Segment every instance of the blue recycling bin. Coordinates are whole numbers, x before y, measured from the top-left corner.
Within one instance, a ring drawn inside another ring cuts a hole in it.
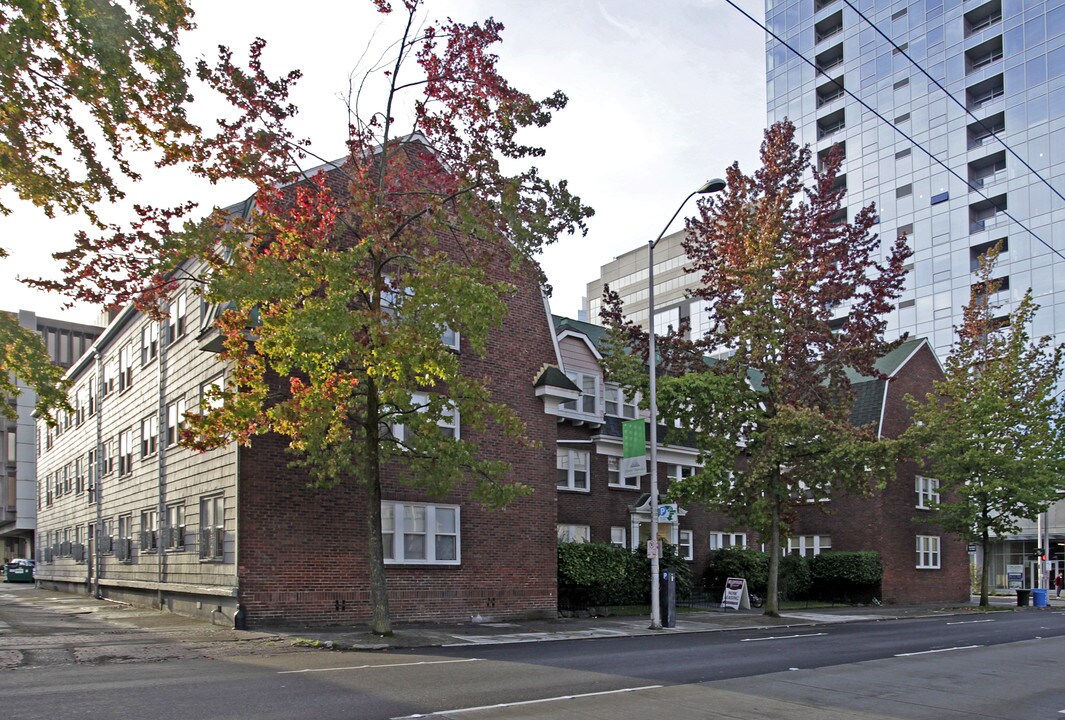
[[[1033,607],[1047,607],[1047,589],[1041,588],[1036,588],[1032,590]]]

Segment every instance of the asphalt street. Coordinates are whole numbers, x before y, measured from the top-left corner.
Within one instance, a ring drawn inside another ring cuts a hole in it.
[[[307,647],[292,637],[265,633],[242,633],[153,611],[109,606],[88,598],[13,589],[0,585],[0,668],[0,717],[25,720],[81,715],[103,718],[143,715],[161,720],[199,718],[446,718],[727,718],[924,719],[947,718],[1060,718],[1065,712],[1065,688],[1055,671],[1065,643],[1065,613],[1058,609],[955,613],[891,620],[829,621],[696,632],[534,642],[458,643],[453,646],[372,652],[333,652]]]

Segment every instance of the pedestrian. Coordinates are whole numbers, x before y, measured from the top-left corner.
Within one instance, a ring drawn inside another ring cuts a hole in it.
[[[1059,572],[1054,581],[1054,583],[1056,590],[1056,597],[1060,597],[1062,590],[1065,585],[1065,572]]]

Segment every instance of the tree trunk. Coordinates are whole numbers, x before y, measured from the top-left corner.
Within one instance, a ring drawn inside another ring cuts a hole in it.
[[[364,428],[366,481],[367,489],[367,535],[372,613],[370,629],[375,635],[392,636],[383,550],[381,508],[381,474],[379,448],[379,408],[375,382],[369,379],[367,391],[367,410]]]
[[[772,506],[769,551],[769,566],[764,615],[774,617],[779,617],[778,581],[780,559],[780,509],[778,500],[774,500]]]
[[[990,546],[990,542],[989,533],[985,524],[981,534],[982,546],[981,580],[980,587],[980,607],[987,607],[989,604],[989,579],[991,567]]]

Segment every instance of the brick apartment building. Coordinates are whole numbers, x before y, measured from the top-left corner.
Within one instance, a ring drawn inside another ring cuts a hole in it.
[[[330,490],[309,489],[305,473],[292,467],[283,437],[261,436],[246,448],[234,444],[201,453],[176,444],[184,413],[206,404],[205,390],[230,382],[230,368],[219,360],[218,309],[200,300],[188,281],[170,295],[168,321],[158,322],[127,306],[68,371],[76,413],[56,433],[38,423],[38,580],[42,587],[101,596],[229,623],[239,603],[247,609],[249,626],[274,623],[327,624],[361,622],[370,617],[365,488],[351,481]],[[456,332],[450,339],[464,372],[487,379],[493,398],[515,410],[536,443],[520,446],[491,426],[482,431],[460,426],[460,417],[450,429],[479,444],[485,456],[509,462],[508,480],[524,482],[534,491],[500,511],[485,510],[462,489],[433,499],[401,482],[406,468],[398,461],[384,468],[382,511],[394,521],[393,554],[386,567],[392,618],[397,621],[440,621],[554,615],[556,608],[556,493],[552,482],[557,422],[545,410],[552,397],[533,388],[544,366],[558,363],[548,307],[532,268],[511,269],[503,259],[488,273],[514,286],[504,327],[492,332],[485,357],[478,357]],[[425,556],[415,557],[404,541],[420,534]],[[248,213],[250,202],[230,209]]]
[[[625,398],[621,388],[604,380],[598,347],[606,332],[601,326],[555,316],[554,322],[565,373],[580,390],[580,397],[559,405],[557,472],[559,537],[564,540],[608,542],[632,549],[649,539],[649,476],[623,478],[617,468],[622,455],[621,422],[641,416],[637,399]],[[895,481],[871,498],[839,494],[826,503],[798,505],[799,518],[786,542],[786,552],[812,556],[826,550],[873,550],[879,552],[884,566],[882,593],[885,602],[965,601],[969,593],[969,556],[964,542],[919,519],[938,491],[938,481],[921,476],[916,463],[900,462]],[[907,393],[919,398],[931,389],[932,380],[942,377],[942,369],[926,340],[908,340],[876,364],[887,380],[853,377],[856,397],[851,420],[858,425],[874,424],[879,437],[894,438],[904,431],[910,419],[904,399]],[[725,515],[694,506],[680,506],[677,521],[660,525],[661,538],[677,547],[680,557],[690,560],[697,583],[705,571],[711,551],[730,546],[758,546],[760,540]],[[664,444],[658,449],[660,489],[665,496],[671,481],[693,473],[699,462],[695,448]]]

